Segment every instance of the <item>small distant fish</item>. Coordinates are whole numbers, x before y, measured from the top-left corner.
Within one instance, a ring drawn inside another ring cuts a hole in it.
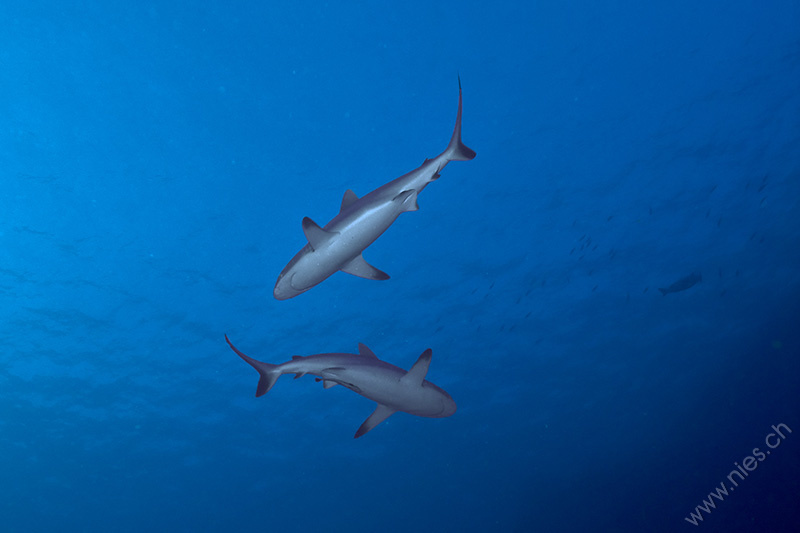
[[[658,290],[664,295],[671,293],[681,292],[690,288],[702,281],[702,277],[701,273],[695,272],[673,283],[668,288],[659,288]]]

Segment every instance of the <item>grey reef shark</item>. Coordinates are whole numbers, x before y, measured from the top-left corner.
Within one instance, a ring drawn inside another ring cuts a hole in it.
[[[366,346],[359,343],[359,354],[329,353],[305,356],[294,355],[291,360],[281,364],[270,364],[253,359],[236,348],[226,335],[226,341],[234,352],[259,372],[260,376],[256,391],[256,397],[260,397],[269,391],[282,374],[295,374],[295,379],[308,374],[317,376],[316,380],[322,382],[325,389],[340,385],[378,403],[377,407],[356,431],[354,438],[361,437],[396,412],[400,411],[423,417],[443,418],[451,416],[456,410],[456,404],[449,394],[439,387],[425,379],[432,357],[431,349],[425,350],[408,372],[380,359]]]
[[[665,296],[670,293],[674,293],[684,291],[692,287],[703,280],[700,272],[695,272],[687,276],[676,281],[666,288],[659,288],[658,290]]]
[[[417,196],[428,184],[440,177],[440,173],[450,161],[464,161],[473,159],[477,154],[461,142],[462,97],[459,78],[459,100],[455,128],[447,148],[442,153],[431,159],[426,159],[420,167],[385,184],[360,198],[349,188],[344,194],[339,213],[322,228],[306,216],[301,223],[308,242],[292,259],[281,272],[274,287],[274,297],[279,300],[290,299],[312,288],[339,270],[363,278],[377,280],[389,280],[389,275],[367,263],[361,253],[390,227],[401,213],[418,210]]]

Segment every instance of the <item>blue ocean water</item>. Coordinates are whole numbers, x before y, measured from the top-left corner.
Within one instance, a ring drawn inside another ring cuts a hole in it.
[[[800,530],[800,6],[793,0],[714,2],[402,2],[391,6],[308,2],[67,2],[14,0],[0,4],[0,340],[0,530],[12,532],[269,531],[413,531],[788,532]],[[472,162],[453,162],[419,197],[420,211],[404,214],[363,256],[393,278],[378,283],[339,273],[291,301],[272,299],[277,273],[306,242],[299,222],[307,215],[322,225],[335,216],[346,188],[363,195],[444,150],[455,121],[459,74],[464,90],[463,141],[479,154]],[[326,391],[311,378],[283,377],[265,397],[253,398],[258,375],[225,345],[224,333],[252,357],[273,363],[320,352],[355,352],[360,341],[390,363],[409,369],[425,348],[434,349],[428,378],[454,396],[459,411],[444,420],[397,414],[357,441],[351,436],[375,405],[341,386]],[[657,291],[697,271],[702,282],[664,297]]]

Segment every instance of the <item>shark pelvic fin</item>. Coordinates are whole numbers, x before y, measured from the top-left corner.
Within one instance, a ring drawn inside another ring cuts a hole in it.
[[[325,230],[308,217],[304,217],[302,223],[303,231],[309,243],[314,250],[328,242],[332,237],[338,234],[338,232],[330,232]]]
[[[371,430],[390,416],[396,411],[382,404],[378,404],[374,412],[364,421],[355,434],[353,438],[359,438]]]
[[[374,267],[366,262],[361,254],[360,254],[353,259],[341,268],[342,271],[355,276],[375,280],[386,280],[390,278],[390,276],[384,272]]]
[[[354,203],[359,199],[355,193],[349,189],[345,191],[340,208],[340,212],[344,211],[347,208]]]
[[[392,201],[403,205],[404,209],[403,211],[415,211],[419,209],[417,201],[418,195],[418,191],[414,189],[409,189],[401,192],[394,197]]]
[[[359,343],[358,346],[360,355],[365,356],[371,357],[377,359],[377,357],[375,353],[365,345],[363,343]]]
[[[416,386],[421,386],[427,374],[432,357],[432,350],[429,348],[423,352],[413,366],[405,375],[400,378],[401,382]]]

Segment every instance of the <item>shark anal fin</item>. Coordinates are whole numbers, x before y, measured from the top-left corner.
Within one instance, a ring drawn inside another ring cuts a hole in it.
[[[418,191],[415,189],[409,189],[400,192],[394,197],[392,201],[401,204],[403,207],[403,211],[415,211],[419,209],[418,202],[417,204]]]
[[[365,356],[371,357],[377,359],[377,357],[375,353],[365,345],[363,343],[359,343],[358,346],[360,355]]]
[[[309,243],[314,250],[330,241],[339,232],[330,232],[325,230],[308,217],[304,217],[302,223],[303,231]]]
[[[349,189],[345,191],[340,208],[340,212],[344,211],[347,208],[354,203],[359,199],[355,193]]]
[[[316,383],[317,382],[323,381],[323,387],[326,389],[332,388],[334,386],[338,385],[338,383],[334,381],[330,380],[325,380],[319,377],[315,378]]]
[[[421,386],[427,374],[432,357],[432,350],[429,348],[423,352],[413,366],[405,375],[400,378],[400,382],[416,386]]]
[[[382,404],[378,404],[374,412],[364,421],[355,434],[353,438],[358,438],[367,433],[390,416],[396,411]]]
[[[366,262],[361,254],[360,254],[353,259],[341,268],[342,271],[355,276],[375,280],[386,280],[390,278],[390,276],[384,272],[374,267]]]

